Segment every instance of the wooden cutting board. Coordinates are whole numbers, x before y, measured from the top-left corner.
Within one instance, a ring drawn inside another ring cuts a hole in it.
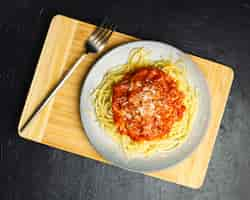
[[[86,59],[49,104],[31,124],[25,131],[19,134],[21,137],[57,148],[106,163],[109,163],[96,152],[89,142],[85,134],[81,125],[79,110],[79,98],[83,79],[88,69],[98,57],[94,55],[89,55]],[[38,62],[34,76],[24,107],[19,124],[19,128],[41,100],[60,78],[62,75],[84,51],[84,42],[96,26],[58,15],[53,18]],[[192,59],[199,67],[207,79],[212,98],[212,114],[210,124],[205,137],[202,142],[192,155],[182,162],[175,166],[161,171],[146,174],[163,180],[172,182],[194,188],[199,188],[203,183],[221,120],[229,93],[233,78],[233,72],[231,68],[199,57],[190,55]],[[111,48],[124,43],[138,39],[121,33],[115,32],[109,42],[105,51]]]

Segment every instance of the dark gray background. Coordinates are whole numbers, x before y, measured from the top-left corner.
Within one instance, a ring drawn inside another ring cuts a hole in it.
[[[0,168],[1,173],[0,184],[0,200],[8,200],[39,199],[43,200],[70,199],[100,199],[104,200],[119,199],[148,199],[161,200],[188,199],[197,200],[216,199],[221,200],[250,199],[249,183],[250,179],[250,141],[249,132],[250,124],[249,117],[250,87],[249,83],[250,67],[250,2],[244,1],[237,1],[233,3],[219,1],[214,4],[201,2],[200,5],[188,1],[184,3],[161,1],[119,1],[70,0],[45,0],[41,1],[23,0],[1,1],[0,10],[0,92],[1,96],[0,101],[0,126],[1,159]],[[119,27],[119,31],[134,35],[141,38],[164,41],[190,53],[214,60],[233,67],[235,74],[235,78],[215,146],[203,187],[198,190],[194,190],[109,166],[68,153],[18,138],[16,128],[26,96],[48,27],[51,17],[58,13],[97,24],[105,16],[109,16]]]

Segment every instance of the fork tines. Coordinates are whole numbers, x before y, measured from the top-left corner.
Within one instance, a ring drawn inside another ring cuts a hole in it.
[[[110,37],[113,32],[118,27],[110,21],[107,17],[105,17],[100,26],[96,27],[96,28],[89,38],[89,40],[92,44],[98,48],[102,48],[102,47],[107,41]]]

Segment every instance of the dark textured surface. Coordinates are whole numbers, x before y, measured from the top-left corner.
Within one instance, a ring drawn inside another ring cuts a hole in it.
[[[199,6],[188,1],[188,4],[179,3],[169,3],[165,1],[147,1],[143,3],[138,1],[109,1],[105,0],[98,6],[98,1],[92,0],[88,1],[46,0],[41,1],[23,0],[10,0],[1,2],[0,11],[0,42],[1,46],[0,83],[1,129],[0,134],[1,152],[0,175],[0,200],[6,200],[39,199],[43,200],[68,199],[100,199],[104,200],[117,199],[148,199],[161,200],[165,199],[220,200],[250,199],[249,183],[250,179],[250,122],[249,118],[250,108],[250,80],[250,3],[239,1],[233,3],[219,1],[213,5],[201,2]],[[51,17],[58,13],[94,23],[98,23],[103,16],[108,15],[119,25],[119,31],[134,35],[141,38],[165,41],[185,51],[232,66],[235,71],[235,79],[209,166],[208,171],[203,187],[198,190],[194,190],[109,166],[87,159],[18,138],[16,128],[39,54],[46,34]]]

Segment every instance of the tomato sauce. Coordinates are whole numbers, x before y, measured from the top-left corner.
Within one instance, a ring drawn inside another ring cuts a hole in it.
[[[181,120],[184,112],[186,108],[183,102],[184,98],[184,94],[178,90],[175,80],[161,70],[154,68],[148,67],[136,70],[132,73],[126,74],[121,81],[113,86],[112,105],[113,118],[120,134],[125,134],[135,141],[151,140],[163,137],[164,136],[169,133],[174,123]]]

